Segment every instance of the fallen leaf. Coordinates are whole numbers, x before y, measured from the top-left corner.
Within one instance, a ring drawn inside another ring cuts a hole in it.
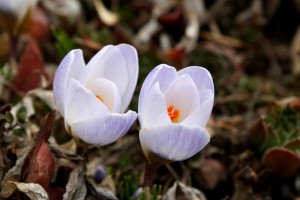
[[[44,10],[38,7],[35,7],[32,11],[28,24],[27,28],[27,32],[34,38],[38,41],[40,42],[44,42],[49,40],[50,38],[50,31],[49,22]]]
[[[291,151],[287,149],[281,148],[272,148],[266,152],[263,158],[263,162],[264,162],[266,166],[270,167],[278,177],[283,178],[287,178],[295,175],[297,171],[300,167],[300,158],[298,155]]]
[[[173,12],[169,13],[164,13],[158,17],[158,21],[163,25],[165,25],[178,26],[178,25],[183,23],[184,18],[183,17],[183,9],[181,5],[179,5]]]
[[[31,161],[28,167],[27,175],[25,181],[27,182],[31,182],[38,183],[45,187],[45,189],[46,189],[51,181],[52,177],[54,173],[55,161],[51,152],[49,148],[44,140],[41,140],[39,146],[35,149],[35,153],[33,155],[31,159]]]
[[[118,23],[119,19],[119,18],[118,14],[112,12],[105,7],[102,1],[103,0],[93,0],[93,2],[94,4],[99,17],[106,25],[111,26],[112,26]]]
[[[80,200],[84,200],[87,192],[86,184],[85,183],[85,177],[86,169],[85,164],[84,162],[80,162],[80,164],[75,168],[74,168],[69,177],[69,179],[66,187],[66,191],[64,195],[63,196],[63,200],[75,200],[73,199]]]
[[[25,155],[17,159],[15,166],[10,169],[5,175],[0,186],[1,186],[0,196],[3,198],[8,198],[12,195],[16,188],[15,185],[9,184],[10,179],[11,180],[15,180],[15,181],[19,180],[20,176],[21,176],[22,168],[23,165],[26,157],[26,155]]]
[[[63,149],[58,146],[51,145],[50,148],[52,152],[55,156],[57,158],[63,158],[69,160],[78,161],[83,160],[85,159],[81,156],[77,154],[73,153],[70,151]]]
[[[30,151],[24,163],[22,173],[22,177],[21,181],[28,182],[38,183],[42,186],[47,190],[48,187],[54,174],[55,162],[54,158],[49,148],[46,143],[52,131],[54,123],[55,115],[55,110],[46,115],[43,119],[40,126],[40,131],[36,135],[33,146]]]
[[[56,18],[58,15],[61,19],[62,18],[70,23],[77,23],[81,16],[82,11],[82,7],[80,2],[77,0],[59,0],[51,1],[53,0],[49,1],[41,1],[41,4],[42,2],[44,8],[47,9],[51,13],[56,15]]]
[[[225,179],[226,174],[225,169],[222,163],[216,159],[210,158],[206,158],[201,165],[200,168],[202,176],[206,184],[205,185],[206,187],[210,189],[214,189],[220,181]]]
[[[300,26],[299,26],[293,37],[291,44],[291,54],[292,66],[293,74],[297,76],[300,75]]]
[[[254,147],[259,148],[264,144],[268,136],[268,131],[263,119],[261,118],[260,117],[253,125],[252,124],[247,137],[247,144],[248,144]]]
[[[177,181],[174,184],[166,193],[162,198],[162,200],[206,200],[206,198],[202,192],[201,191],[191,187],[187,186],[182,183]]]
[[[9,182],[17,186],[18,189],[25,194],[32,200],[49,200],[48,195],[42,186],[38,184],[34,183],[24,183],[11,181]]]
[[[164,52],[163,54],[163,58],[167,60],[178,69],[181,69],[184,65],[185,67],[186,61],[186,51],[184,47],[181,47],[172,49],[169,50]]]
[[[300,138],[290,141],[284,145],[284,148],[288,149],[297,153],[298,152],[300,151]]]
[[[274,104],[280,107],[284,108],[288,106],[289,106],[294,109],[300,112],[300,99],[299,97],[291,96],[292,97],[288,97],[278,101],[275,101]]]
[[[19,63],[19,67],[16,75],[14,78],[13,82],[17,90],[18,90],[25,93],[30,90],[39,87],[41,80],[41,76],[46,76],[44,77],[48,78],[48,76],[44,68],[44,64],[41,52],[37,44],[34,40],[30,40],[21,56]]]
[[[94,186],[96,185],[90,185],[92,186],[91,189],[94,195],[98,197],[99,199],[104,200],[118,200],[118,199],[114,194],[113,192],[107,189],[100,187]]]

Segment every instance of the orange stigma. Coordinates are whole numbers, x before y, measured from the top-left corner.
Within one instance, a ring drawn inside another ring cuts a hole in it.
[[[94,95],[102,102],[104,102],[104,99],[99,95]]]
[[[175,108],[174,106],[170,106],[167,108],[168,114],[170,118],[173,123],[178,123],[178,122],[180,115],[180,110],[176,109]]]

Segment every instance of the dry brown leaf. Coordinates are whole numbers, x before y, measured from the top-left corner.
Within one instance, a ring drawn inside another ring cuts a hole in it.
[[[247,44],[240,40],[227,36],[211,32],[203,31],[202,31],[200,35],[203,38],[207,40],[213,41],[222,45],[233,48],[244,48],[248,46]]]
[[[110,190],[100,187],[95,187],[95,184],[94,186],[93,184],[91,189],[94,191],[92,191],[96,197],[97,196],[99,199],[106,200],[118,200],[118,199]]]
[[[38,184],[32,183],[26,183],[10,181],[10,183],[11,183],[17,186],[18,189],[25,194],[32,200],[49,200],[48,195],[42,186]]]
[[[42,3],[45,8],[56,15],[57,15],[66,19],[70,22],[73,23],[77,23],[81,15],[82,9],[80,2],[77,0],[50,0],[52,1],[46,0],[41,0]]]
[[[293,74],[295,75],[299,75],[300,73],[300,26],[298,26],[298,28],[294,35],[293,40],[292,38],[291,49],[291,54],[292,66]]]
[[[84,200],[87,192],[87,188],[85,182],[85,177],[86,169],[85,164],[86,163],[82,162],[75,168],[74,168],[69,177],[68,183],[66,187],[66,191],[64,195],[63,196],[63,200],[75,200],[73,199],[80,200]]]
[[[187,186],[180,182],[175,182],[174,184],[167,192],[163,197],[162,200],[206,200],[206,198],[202,192],[201,191],[191,187]]]
[[[18,159],[14,167],[9,170],[5,175],[0,186],[1,190],[0,196],[3,198],[7,198],[11,196],[15,190],[16,189],[15,185],[9,184],[9,180],[18,179],[19,179],[21,174],[23,163],[24,165],[25,158],[28,156],[26,155],[21,156],[23,157],[18,158]]]
[[[115,13],[112,12],[105,7],[102,1],[103,0],[93,0],[93,2],[97,11],[99,17],[106,25],[111,26],[115,25],[117,24],[119,20],[119,16]]]
[[[214,189],[221,180],[225,180],[226,176],[226,172],[223,163],[222,163],[216,159],[212,158],[206,158],[203,162],[200,168],[202,175],[203,178],[205,182],[206,187],[210,189]]]

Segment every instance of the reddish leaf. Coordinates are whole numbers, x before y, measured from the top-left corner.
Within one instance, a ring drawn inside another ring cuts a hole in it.
[[[179,69],[185,66],[186,58],[186,51],[184,47],[181,47],[177,48],[171,49],[165,52],[164,51],[163,58],[167,60],[174,66],[178,69]]]
[[[22,182],[26,182],[37,183],[44,187],[45,190],[47,190],[50,182],[54,174],[55,162],[54,158],[49,148],[46,143],[51,133],[55,116],[55,112],[51,112],[44,118],[41,124],[41,128],[36,137],[35,142],[30,152],[27,157],[25,162],[23,166],[22,175]]]
[[[32,11],[31,17],[29,20],[29,24],[27,27],[27,32],[34,38],[40,42],[49,40],[50,37],[50,33],[49,22],[45,13],[41,8],[37,7]]]
[[[283,178],[287,178],[292,176],[295,175],[300,166],[300,158],[298,155],[291,151],[283,148],[273,148],[266,152],[266,153],[263,159],[263,162],[273,170],[278,177]]]
[[[161,15],[162,16],[159,16],[158,20],[161,24],[165,25],[178,26],[178,25],[183,23],[183,10],[182,6],[180,6],[176,8],[176,10],[170,13],[166,13]]]
[[[45,76],[47,79],[48,77],[43,67],[44,65],[41,52],[37,44],[34,40],[31,40],[28,44],[20,59],[18,72],[17,73],[14,79],[14,84],[17,89],[22,92],[26,92],[32,89],[36,88],[40,85],[41,75]]]
[[[64,198],[63,197],[64,192],[65,194],[65,189],[63,188],[57,187],[53,187],[55,188],[48,188],[47,192],[50,200],[55,200]]]
[[[300,151],[300,138],[293,140],[289,142],[287,144],[286,143],[284,147],[292,151]]]
[[[251,145],[251,146],[260,147],[264,144],[267,138],[268,132],[266,125],[264,124],[264,120],[260,118],[260,119],[255,122],[251,127],[249,131],[249,134],[247,138],[247,143]]]
[[[29,182],[38,183],[44,187],[45,188],[47,188],[50,182],[54,172],[55,162],[50,150],[44,140],[41,140],[39,146],[36,148],[29,166],[28,165],[28,169],[27,176],[25,182]]]

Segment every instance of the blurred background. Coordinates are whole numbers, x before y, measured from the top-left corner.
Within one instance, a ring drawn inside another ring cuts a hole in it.
[[[13,167],[28,143],[33,143],[32,135],[38,131],[41,118],[48,112],[55,109],[52,97],[52,83],[55,71],[64,56],[71,50],[77,48],[82,49],[87,63],[91,57],[105,45],[110,44],[129,43],[138,49],[140,68],[138,85],[130,109],[137,111],[138,94],[142,83],[148,73],[158,64],[165,63],[180,69],[189,66],[201,66],[207,68],[212,74],[215,86],[215,104],[208,128],[211,135],[211,142],[205,149],[190,160],[161,167],[154,182],[160,185],[160,190],[165,199],[172,198],[165,196],[176,180],[183,182],[181,194],[187,199],[206,199],[195,192],[196,198],[185,195],[188,186],[202,192],[207,199],[300,199],[300,101],[299,97],[300,75],[300,0],[294,0],[111,0],[15,0],[11,2],[0,0],[0,122],[2,134],[0,141],[1,152],[0,161],[2,187],[6,180],[3,175]],[[102,180],[88,188],[87,196],[91,199],[104,195],[94,188],[105,187],[120,199],[130,199],[140,185],[145,163],[138,139],[138,121],[130,132],[118,142],[98,150],[94,149],[87,159],[89,163],[87,177],[93,179],[93,175],[101,165],[106,171],[108,179],[103,185]],[[57,119],[54,131],[48,142],[53,155],[58,158],[63,148],[71,151],[70,138],[64,131],[62,119]],[[52,182],[53,187],[64,188],[69,178],[60,178],[58,174],[69,174],[75,168],[73,161],[69,156],[69,164],[58,164],[55,178]],[[9,136],[3,134],[12,132]]]

